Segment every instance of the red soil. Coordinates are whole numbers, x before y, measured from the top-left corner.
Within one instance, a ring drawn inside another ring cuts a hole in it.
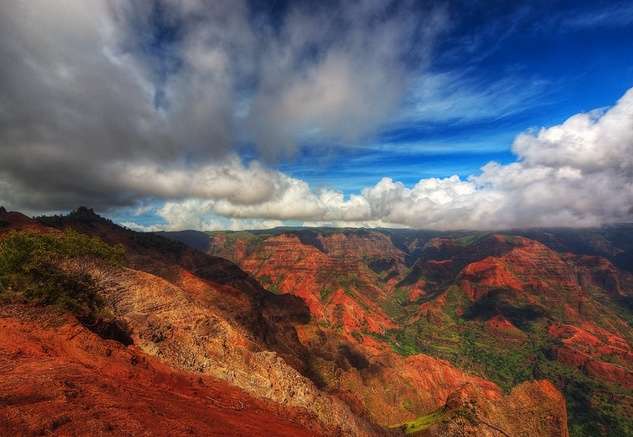
[[[319,318],[323,316],[323,306],[320,299],[320,294],[322,290],[322,285],[317,275],[321,269],[326,269],[332,264],[330,259],[323,253],[313,246],[302,244],[296,236],[281,235],[267,239],[255,253],[240,262],[240,266],[246,271],[261,279],[267,277],[280,291],[301,297],[309,307],[312,314]]]
[[[549,327],[549,334],[561,340],[563,346],[556,350],[557,359],[565,364],[582,369],[589,375],[633,389],[633,352],[627,342],[621,337],[586,321],[580,327],[567,324],[554,324]],[[618,362],[614,363],[604,361],[607,357]]]
[[[302,412],[277,406],[271,403],[254,399],[242,391],[216,379],[175,370],[146,355],[134,346],[126,347],[113,341],[104,340],[88,331],[69,316],[43,309],[21,306],[11,306],[0,309],[0,435],[19,434],[100,435],[107,434],[130,435],[253,435],[308,436],[323,433],[316,421]],[[311,428],[300,424],[313,423]]]
[[[586,289],[591,286],[597,286],[593,283],[583,285],[579,280],[579,267],[571,260],[537,242],[521,237],[514,237],[512,249],[500,256],[489,257],[465,266],[460,275],[460,285],[470,299],[476,300],[484,296],[492,289],[499,288],[517,293],[517,300],[550,309],[557,309],[565,313],[569,320],[580,322],[584,320],[593,320],[601,315],[601,311],[596,307]]]
[[[372,284],[371,273],[361,267],[360,256],[364,254],[371,256],[390,254],[395,250],[380,251],[380,244],[386,243],[380,239],[367,241],[363,243],[363,239],[346,239],[341,234],[323,238],[321,242],[331,253],[327,254],[312,245],[302,243],[296,235],[285,234],[267,238],[259,248],[239,263],[242,268],[261,280],[268,288],[272,288],[267,282],[272,283],[281,292],[294,295],[303,299],[308,306],[312,316],[318,320],[326,319],[333,323],[341,322],[347,335],[363,327],[369,331],[377,333],[395,327],[377,303],[376,295],[383,292]],[[352,277],[356,282],[345,289],[341,286],[332,289],[339,279],[344,282]],[[344,291],[354,291],[355,297],[348,296]]]
[[[16,212],[7,212],[4,208],[0,207],[0,231],[0,235],[13,230],[28,230],[36,232],[50,232],[51,230],[41,225],[23,214]]]
[[[344,332],[350,334],[355,331],[364,331],[374,333],[383,333],[387,329],[394,329],[396,326],[390,319],[383,315],[381,311],[373,305],[370,309],[363,308],[355,298],[347,295],[344,291],[340,289],[334,293],[327,309],[328,313],[328,319],[337,321],[337,313],[339,313]]]
[[[501,315],[496,315],[485,322],[486,330],[492,334],[498,337],[508,339],[515,339],[522,340],[528,337],[522,331],[515,326],[509,321]]]

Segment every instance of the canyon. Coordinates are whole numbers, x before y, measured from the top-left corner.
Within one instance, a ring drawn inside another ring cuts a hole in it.
[[[0,209],[0,247],[11,256],[16,252],[31,264],[32,248],[47,249],[34,270],[4,268],[5,276],[0,275],[0,431],[20,434],[245,435],[459,435],[510,436],[630,435],[633,404],[632,256],[633,236],[626,227],[584,230],[521,230],[501,232],[443,232],[377,229],[281,228],[267,231],[139,233],[117,225],[82,207],[65,216],[32,218]],[[76,292],[61,297],[41,287],[42,279],[52,277]]]
[[[398,369],[389,378],[389,387],[417,413],[438,407],[420,393],[434,392],[438,399],[447,399],[451,394],[429,383],[438,379],[426,368],[416,367],[422,358],[440,360],[469,375],[494,383],[499,391],[510,395],[519,385],[544,379],[552,382],[566,398],[571,435],[630,435],[633,431],[631,378],[633,374],[633,311],[633,229],[629,224],[590,229],[534,229],[497,232],[444,232],[386,229],[278,229],[263,231],[188,233],[188,244],[234,261],[275,293],[296,295],[306,302],[320,330],[327,331],[327,342],[321,341],[321,349],[334,338],[342,338],[371,363],[382,362],[382,368]],[[379,400],[374,388],[365,396],[364,387],[377,387],[381,384],[365,377],[362,384],[352,382],[348,374],[321,370],[322,378],[329,389],[348,386],[375,421],[382,424],[407,419],[392,409],[393,402]],[[415,394],[405,389],[412,384],[419,384]],[[186,241],[178,232],[166,235]],[[481,385],[478,392],[487,393]]]

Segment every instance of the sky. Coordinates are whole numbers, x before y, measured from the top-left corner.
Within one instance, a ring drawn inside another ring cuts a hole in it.
[[[541,226],[590,226],[633,221],[633,1],[340,1],[142,0],[18,0],[0,3],[0,205],[32,215],[60,213],[85,205],[130,228],[148,231],[190,229],[251,229],[281,226],[409,227],[431,229],[494,229]]]

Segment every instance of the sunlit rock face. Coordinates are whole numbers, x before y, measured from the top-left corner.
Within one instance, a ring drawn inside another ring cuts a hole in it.
[[[0,242],[14,235],[63,235],[68,228],[125,248],[125,261],[114,266],[89,258],[53,260],[61,271],[88,276],[117,326],[125,330],[125,336],[81,324],[72,315],[64,314],[58,330],[36,321],[53,310],[39,304],[3,306],[1,322],[22,332],[33,329],[37,337],[2,340],[5,349],[33,348],[29,342],[59,342],[68,328],[76,330],[87,343],[74,343],[55,352],[56,359],[72,362],[80,375],[89,361],[111,365],[111,373],[103,373],[116,386],[120,374],[133,374],[141,362],[149,374],[140,374],[130,390],[143,390],[144,381],[164,380],[171,390],[194,397],[208,389],[233,394],[223,404],[241,405],[219,419],[230,422],[244,414],[244,431],[259,419],[244,412],[243,405],[255,405],[269,417],[262,425],[278,434],[376,435],[423,431],[428,435],[567,435],[567,423],[582,430],[626,429],[632,388],[630,306],[632,276],[621,259],[629,244],[624,238],[613,239],[608,248],[603,241],[594,251],[574,249],[569,235],[514,231],[510,233],[445,233],[402,230],[284,230],[187,234],[188,242],[206,240],[207,254],[164,236],[131,232],[83,208],[68,216],[33,220],[17,213],[1,212]],[[180,412],[178,403],[170,411],[195,431],[210,432],[209,416],[193,414],[207,402],[201,399],[189,412]],[[25,422],[5,422],[29,430],[47,425],[43,406]],[[144,415],[136,420],[121,418],[113,421],[121,430],[143,425]],[[35,381],[42,374],[29,360],[40,358],[26,354],[27,376]],[[73,433],[75,414],[54,425]],[[159,394],[155,394],[153,411],[167,414]],[[8,414],[21,414],[21,405],[14,404]],[[116,396],[102,388],[95,405],[102,396]],[[612,408],[613,414],[606,418],[604,408]],[[198,377],[206,386],[197,389]],[[210,392],[205,399],[221,397]]]
[[[231,258],[273,292],[301,296],[310,309],[314,321],[300,329],[300,339],[308,349],[321,351],[340,338],[367,360],[367,369],[380,368],[367,378],[368,370],[353,368],[337,373],[323,365],[319,370],[327,387],[341,387],[341,381],[353,381],[353,371],[364,375],[361,382],[345,383],[380,424],[402,421],[440,404],[464,380],[454,376],[446,380],[459,381],[433,402],[404,387],[416,384],[426,392],[433,392],[423,372],[409,371],[415,367],[414,358],[424,355],[442,359],[468,373],[490,379],[507,392],[521,382],[549,378],[562,390],[570,407],[570,421],[578,429],[603,430],[612,425],[626,429],[628,407],[631,403],[631,348],[633,333],[630,325],[633,279],[630,258],[633,236],[625,225],[583,230],[559,229],[532,230],[497,233],[473,232],[434,232],[399,230],[280,230],[245,232],[209,232],[209,252]],[[376,374],[391,374],[387,367],[399,369],[390,376],[389,388],[398,392],[416,412],[386,406],[380,399]],[[573,391],[575,386],[589,383],[592,388],[579,398]],[[614,405],[616,419],[599,411]],[[601,400],[601,393],[609,393],[613,400]],[[373,387],[370,395],[363,395],[363,387]],[[592,402],[589,417],[582,411]]]

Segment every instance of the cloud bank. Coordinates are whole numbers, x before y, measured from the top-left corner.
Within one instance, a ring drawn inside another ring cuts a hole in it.
[[[487,88],[462,74],[427,71],[435,42],[449,24],[443,9],[421,10],[419,3],[362,1],[312,7],[300,3],[274,14],[258,14],[247,1],[164,0],[160,1],[67,0],[62,3],[39,0],[25,2],[3,2],[0,6],[0,179],[0,202],[11,208],[37,212],[70,209],[84,203],[105,211],[159,202],[154,212],[165,220],[164,228],[215,228],[219,221],[230,228],[266,226],[289,222],[359,226],[402,226],[443,229],[469,228],[482,229],[520,226],[579,226],[631,220],[633,199],[633,89],[609,109],[575,115],[560,125],[518,135],[512,147],[518,161],[507,165],[490,162],[474,176],[422,179],[412,187],[387,177],[347,197],[335,189],[313,189],[307,182],[271,168],[272,159],[291,155],[303,144],[359,142],[377,132],[382,126],[407,120],[442,121],[494,119],[502,112],[515,113],[541,93],[541,82],[523,91],[513,82],[500,81]],[[239,157],[243,147],[253,147],[256,158],[246,161]]]
[[[574,115],[562,124],[519,135],[512,146],[518,158],[517,162],[505,165],[491,162],[483,167],[481,173],[463,180],[457,176],[441,179],[434,178],[422,179],[411,188],[386,177],[346,199],[341,192],[326,190],[314,191],[303,181],[272,170],[264,178],[270,182],[267,200],[256,202],[238,202],[228,198],[192,199],[182,202],[169,202],[157,212],[167,221],[167,228],[182,228],[210,215],[247,219],[260,218],[279,220],[295,220],[317,225],[328,224],[354,226],[403,226],[439,229],[485,229],[539,226],[591,226],[614,222],[630,221],[633,216],[633,87],[610,109]],[[234,161],[233,171],[247,180],[258,177],[259,167],[241,167]]]
[[[217,173],[233,167],[232,157],[239,148],[251,144],[262,159],[291,155],[300,142],[350,141],[369,135],[390,119],[414,71],[423,71],[435,38],[444,25],[441,10],[413,13],[414,2],[345,2],[337,6],[311,6],[300,2],[277,15],[256,14],[246,1],[159,0],[153,1],[101,0],[64,0],[63,5],[45,0],[3,2],[0,6],[0,180],[0,199],[10,205],[31,210],[67,209],[83,203],[102,209],[132,205],[142,198],[212,197],[226,192],[230,187],[200,187]],[[270,189],[270,183],[257,179],[264,186],[227,196],[231,201],[250,196],[253,202]],[[175,174],[193,172],[193,189],[160,185],[168,178],[188,181]],[[157,172],[156,184],[141,180]],[[234,184],[235,173],[228,172],[227,185]]]

